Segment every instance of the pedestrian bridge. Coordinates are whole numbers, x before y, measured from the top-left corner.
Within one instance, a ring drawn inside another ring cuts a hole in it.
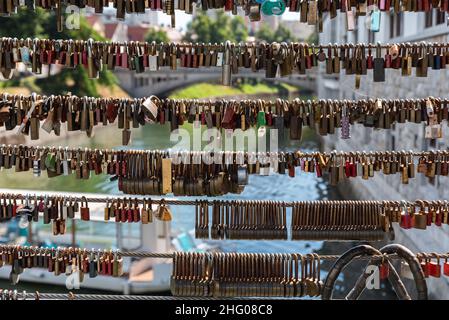
[[[220,83],[222,71],[220,67],[214,68],[205,68],[197,69],[185,68],[179,68],[175,70],[160,69],[159,71],[148,71],[143,73],[137,74],[133,72],[118,70],[115,73],[120,81],[120,86],[133,97],[142,97],[152,95],[156,95],[162,97],[166,96],[169,92],[200,82],[207,82]],[[268,82],[282,82],[297,87],[298,91],[309,92],[316,92],[316,72],[310,71],[305,75],[294,74],[286,77],[280,77],[272,79],[265,79],[265,71],[254,72],[246,69],[240,68],[239,73],[231,76],[233,79],[238,78],[248,78],[265,80]]]

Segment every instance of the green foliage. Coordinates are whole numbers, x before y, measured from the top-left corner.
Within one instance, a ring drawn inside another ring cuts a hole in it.
[[[219,97],[245,95],[250,95],[271,94],[275,95],[297,90],[296,88],[282,83],[278,84],[254,81],[248,81],[248,80],[241,83],[233,85],[232,87],[224,86],[218,84],[206,83],[200,83],[194,84],[174,92],[169,97],[173,99],[200,99],[214,97]]]
[[[145,36],[145,41],[149,42],[156,41],[154,42],[159,43],[163,42],[165,43],[169,42],[168,36],[166,32],[165,31],[161,29],[157,29],[152,27],[153,28],[149,28]]]
[[[298,40],[294,37],[290,30],[285,27],[281,24],[276,30],[271,29],[269,25],[263,24],[262,24],[260,28],[256,33],[255,36],[257,40],[259,40],[269,42],[293,42]]]
[[[311,34],[306,40],[307,43],[310,44],[317,44],[319,43],[318,34],[319,33],[315,32]]]
[[[103,37],[90,27],[86,19],[81,16],[80,25],[80,29],[74,30],[65,30],[62,32],[57,32],[56,27],[56,17],[54,13],[50,13],[44,10],[38,8],[34,11],[25,9],[20,10],[18,14],[10,17],[0,17],[0,37],[33,38],[37,37],[42,38],[65,39],[81,39],[85,40],[91,38],[97,41],[105,41]],[[84,67],[79,67],[75,69],[64,69],[59,73],[46,78],[37,79],[35,83],[43,93],[59,94],[69,92],[78,95],[98,96],[97,83],[110,87],[117,84],[117,79],[110,71],[106,70],[100,72],[100,79],[96,80],[88,79],[87,72]],[[13,83],[17,83],[17,79],[15,79]]]
[[[187,29],[184,40],[191,42],[220,43],[230,40],[232,42],[238,42],[245,41],[248,35],[248,32],[242,17],[231,17],[222,11],[215,11],[216,18],[212,18],[204,12],[200,11],[198,15],[187,25]]]
[[[51,14],[39,8],[36,8],[36,11],[29,10],[27,9],[19,10],[18,14],[14,15],[10,17],[0,17],[0,37],[10,37],[23,38],[48,37],[48,29],[46,30],[50,19],[55,23],[55,19],[51,19]]]

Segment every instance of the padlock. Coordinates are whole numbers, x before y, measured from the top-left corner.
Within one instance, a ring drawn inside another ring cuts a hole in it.
[[[87,199],[84,195],[81,199],[81,206],[80,210],[81,216],[81,220],[85,221],[89,221],[90,219],[90,211],[88,205]]]
[[[401,214],[400,227],[405,228],[403,229],[408,229],[412,228],[412,220],[410,215],[406,212]]]
[[[425,277],[428,278],[430,273],[429,272],[429,262],[427,257],[423,255],[422,254],[419,258],[420,262],[420,265]]]
[[[379,265],[379,276],[381,280],[384,280],[388,278],[389,274],[389,266],[388,262],[383,262],[383,263]]]
[[[445,261],[443,265],[443,271],[444,275],[449,276],[449,264],[448,259],[446,256]]]
[[[420,208],[419,212],[415,213],[413,213],[413,224],[414,228],[421,229],[426,229],[427,225],[427,215],[425,211],[425,206],[423,202],[424,201],[418,201],[419,206],[420,204]]]

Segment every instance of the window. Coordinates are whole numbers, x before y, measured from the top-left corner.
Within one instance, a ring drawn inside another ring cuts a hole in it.
[[[444,23],[446,19],[445,14],[445,12],[442,12],[438,10],[437,12],[436,21],[436,25],[442,24]]]
[[[432,27],[433,23],[433,10],[431,10],[425,13],[425,27],[427,28]]]
[[[392,13],[390,16],[390,38],[400,37],[402,34],[403,29],[404,17],[402,12],[398,13]]]

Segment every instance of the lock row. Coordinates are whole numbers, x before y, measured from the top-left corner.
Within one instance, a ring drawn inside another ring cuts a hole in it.
[[[221,9],[236,16],[241,11],[252,22],[261,21],[261,15],[282,15],[288,8],[288,12],[299,12],[299,22],[318,26],[318,31],[323,32],[323,14],[329,14],[331,19],[336,17],[338,12],[346,15],[347,27],[348,32],[354,30],[357,17],[365,16],[370,17],[370,29],[374,32],[379,31],[381,22],[380,17],[380,12],[428,12],[434,10],[449,12],[449,5],[447,0],[416,0],[412,1],[400,0],[363,0],[359,1],[343,0],[331,0],[327,1],[307,0],[258,0],[252,1],[230,0],[141,0],[134,1],[128,0],[53,0],[49,1],[35,0],[18,1],[12,0],[2,0],[0,7],[0,14],[9,15],[17,13],[19,7],[25,7],[29,10],[34,10],[38,7],[47,10],[54,10],[57,17],[57,31],[63,31],[63,15],[67,6],[75,6],[82,8],[88,7],[93,8],[96,14],[102,14],[104,8],[109,6],[110,1],[116,10],[116,18],[122,20],[126,14],[145,14],[145,10],[161,11],[170,16],[172,29],[176,26],[175,10],[183,11],[187,14],[192,14],[195,8],[203,10]]]
[[[443,274],[449,275],[448,261],[449,254],[427,253],[414,254],[404,247],[398,252],[387,248],[395,245],[386,246],[383,255],[377,255],[378,250],[365,245],[354,247],[342,255],[328,255],[289,253],[177,252],[164,254],[145,252],[101,250],[76,248],[50,248],[9,245],[0,245],[0,266],[11,266],[11,279],[13,284],[17,284],[21,273],[27,268],[41,268],[58,275],[64,274],[68,276],[78,275],[82,282],[86,274],[93,278],[99,275],[118,277],[123,276],[123,257],[134,257],[173,258],[173,269],[171,279],[171,292],[175,296],[230,297],[236,296],[287,297],[319,296],[324,289],[324,285],[320,278],[321,260],[339,260],[333,266],[341,264],[340,260],[350,252],[364,248],[372,248],[370,265],[377,266],[381,280],[390,278],[390,260],[403,256],[405,250],[411,263],[416,261],[417,266],[425,277],[441,277],[441,260],[444,259]],[[412,270],[415,276],[417,270],[413,271],[408,263],[401,263],[401,275],[408,277]],[[2,298],[11,299],[10,292]],[[332,275],[332,268],[327,275]],[[344,259],[346,264],[350,262]]]
[[[302,43],[250,43],[234,44],[229,41],[221,44],[165,43],[131,42],[127,43],[95,42],[91,39],[87,40],[24,39],[2,38],[0,42],[0,72],[6,80],[11,78],[19,62],[23,64],[36,74],[42,74],[42,66],[55,64],[68,68],[83,67],[87,69],[89,78],[98,78],[99,72],[105,68],[111,70],[122,68],[141,73],[147,70],[156,71],[160,68],[168,68],[172,70],[179,68],[201,68],[222,67],[222,85],[231,85],[232,74],[238,74],[240,69],[245,69],[251,72],[265,71],[265,78],[285,77],[295,74],[303,74],[323,64],[327,74],[338,74],[342,71],[349,75],[356,75],[356,88],[360,87],[361,75],[366,75],[368,70],[373,70],[373,82],[385,82],[385,69],[401,70],[401,76],[411,76],[414,67],[417,77],[427,77],[429,68],[435,70],[445,70],[449,62],[449,47],[447,43],[399,43],[388,45],[375,44],[313,45]]]
[[[29,222],[38,222],[41,216],[44,224],[52,224],[53,235],[61,235],[66,233],[66,222],[71,219],[79,219],[85,221],[91,221],[91,209],[87,197],[57,196],[59,195],[32,196],[28,195],[24,196],[17,194],[0,194],[0,222],[7,222],[12,219],[19,218]],[[172,216],[171,211],[165,204],[165,199],[158,200],[159,206],[154,210],[152,199],[122,198],[117,197],[112,199],[93,199],[97,202],[99,201],[104,202],[104,221],[114,221],[118,223],[140,223],[145,224],[152,223],[154,218],[161,221],[172,221]]]
[[[324,285],[320,278],[320,259],[318,254],[309,254],[304,256],[300,254],[269,254],[247,253],[202,253],[178,252],[174,254],[173,269],[171,280],[171,291],[174,296],[231,297],[235,296],[288,297],[302,297],[306,296],[315,297],[319,296]]]
[[[449,224],[449,201],[428,201],[418,200],[414,202],[382,201],[304,201],[288,203],[272,201],[220,201],[216,200],[211,203],[200,201],[196,203],[195,216],[195,234],[197,238],[210,239],[269,239],[288,240],[287,230],[290,229],[290,240],[364,240],[368,241],[393,240],[395,235],[391,223],[398,223],[403,229],[425,229],[430,225],[440,226]],[[287,216],[291,214],[290,228],[288,225]],[[286,208],[292,208],[289,213]]]
[[[427,201],[417,200],[414,206],[403,205],[399,203],[396,203],[396,209],[393,206],[388,209],[391,212],[387,213],[394,222],[399,222],[400,228],[409,229],[413,228],[418,229],[426,229],[427,227],[432,225],[441,226],[449,223],[448,217],[449,209],[447,201]]]
[[[269,239],[287,240],[289,228],[291,240],[363,240],[372,241],[395,238],[391,223],[398,223],[404,229],[425,229],[430,225],[441,226],[449,223],[449,202],[420,200],[414,202],[384,201],[323,201],[311,201],[287,202],[251,200],[253,201],[187,200],[154,200],[146,198],[93,198],[52,195],[0,194],[0,222],[6,222],[16,218],[37,222],[41,216],[44,224],[53,224],[54,235],[65,234],[66,221],[72,219],[91,220],[91,203],[101,203],[100,210],[104,211],[104,221],[108,221],[149,224],[153,222],[153,218],[162,221],[172,221],[172,215],[168,205],[195,205],[195,234],[196,238],[213,239]],[[154,203],[159,205],[153,210]]]
[[[14,285],[18,283],[20,275],[25,269],[38,268],[46,269],[51,272],[56,276],[63,274],[68,276],[74,274],[79,275],[79,281],[82,282],[86,273],[91,278],[101,275],[119,277],[123,275],[123,259],[118,251],[107,250],[89,251],[76,248],[50,248],[26,247],[10,245],[0,245],[0,267],[5,266],[12,266],[10,278]]]
[[[241,101],[227,100],[210,101],[161,99],[154,96],[138,99],[123,99],[80,97],[67,95],[49,96],[41,96],[34,94],[28,96],[4,94],[0,103],[0,127],[4,126],[6,130],[16,130],[29,136],[31,140],[39,140],[40,130],[60,136],[61,125],[65,124],[67,131],[84,131],[90,137],[95,126],[117,124],[119,129],[123,129],[122,144],[129,144],[131,134],[130,129],[152,124],[170,124],[171,131],[176,130],[186,122],[191,123],[195,126],[203,125],[210,129],[240,130],[244,131],[250,128],[271,128],[276,130],[281,141],[287,136],[292,140],[301,140],[302,130],[305,126],[314,130],[320,135],[335,134],[337,128],[341,128],[341,138],[346,139],[350,138],[350,125],[357,124],[378,129],[390,129],[395,123],[426,123],[426,138],[436,139],[442,136],[442,122],[449,119],[448,99],[430,97],[423,99],[332,100],[302,100],[296,99],[291,101],[278,99],[274,102],[263,100],[245,100]]]
[[[291,215],[290,230],[291,240],[361,240],[374,241],[394,238],[394,233],[390,221],[385,213],[386,203],[380,203],[365,201],[313,201],[309,202],[294,202],[288,204],[291,209]],[[214,239],[267,239],[288,240],[287,206],[285,203],[272,201],[214,201],[210,213],[207,201],[199,201],[196,206],[195,233],[197,238]]]
[[[303,153],[299,151],[293,152],[279,152],[257,153],[253,152],[153,151],[134,150],[78,149],[16,145],[0,145],[0,168],[7,169],[14,168],[15,172],[23,172],[32,170],[35,177],[41,176],[42,171],[46,171],[48,177],[75,175],[76,179],[88,179],[93,175],[107,174],[112,176],[111,180],[118,180],[118,189],[128,194],[153,195],[173,194],[177,196],[207,195],[214,196],[230,193],[241,193],[248,182],[249,175],[254,174],[267,176],[273,173],[280,174],[287,174],[291,177],[295,177],[297,168],[306,173],[314,173],[318,177],[327,176],[331,185],[335,185],[344,180],[357,177],[367,180],[374,176],[375,172],[387,175],[400,175],[403,184],[408,184],[410,179],[415,177],[416,172],[423,174],[431,180],[437,176],[449,176],[449,152],[442,150],[422,152],[405,151],[349,152],[323,152]]]

